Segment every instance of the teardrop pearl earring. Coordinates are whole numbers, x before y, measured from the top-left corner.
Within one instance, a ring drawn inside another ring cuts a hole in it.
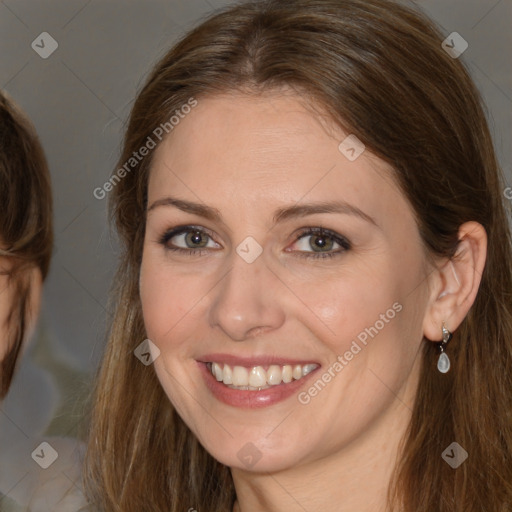
[[[448,330],[443,322],[442,328],[442,332],[443,338],[440,347],[440,354],[437,365],[438,370],[442,373],[447,373],[450,368],[450,360],[448,356],[445,351],[445,347],[452,337],[452,333]]]

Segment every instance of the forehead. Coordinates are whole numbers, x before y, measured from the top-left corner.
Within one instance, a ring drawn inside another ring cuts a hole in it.
[[[251,168],[255,171],[263,172],[270,161],[280,166],[291,171],[289,163],[297,161],[304,155],[315,158],[321,163],[320,153],[313,146],[320,143],[325,147],[326,143],[334,144],[343,135],[341,131],[333,128],[326,116],[314,115],[301,97],[288,93],[280,94],[273,92],[260,95],[237,93],[202,97],[193,111],[180,121],[157,152],[161,154],[167,152],[172,161],[178,162],[186,160],[190,162],[210,160],[210,166],[221,160],[223,168],[230,164],[234,168]]]
[[[356,160],[350,161],[339,148],[340,143],[349,135],[326,117],[312,111],[300,96],[274,93],[256,96],[240,94],[220,95],[199,99],[196,107],[182,119],[156,151],[151,168],[148,194],[150,202],[167,193],[227,208],[231,205],[239,209],[250,205],[262,209],[268,204],[280,205],[309,200],[344,200],[356,204],[372,216],[397,213],[408,206],[393,181],[391,167],[366,150]]]

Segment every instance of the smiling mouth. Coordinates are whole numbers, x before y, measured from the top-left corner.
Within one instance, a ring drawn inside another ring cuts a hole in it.
[[[218,382],[221,382],[231,389],[255,391],[259,391],[283,384],[287,384],[295,380],[301,379],[320,366],[315,363],[310,363],[303,365],[271,365],[247,367],[241,366],[231,366],[227,364],[213,362],[209,362],[205,365]]]

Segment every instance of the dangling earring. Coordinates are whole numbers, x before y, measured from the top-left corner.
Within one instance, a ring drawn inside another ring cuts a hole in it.
[[[448,330],[443,321],[442,330],[443,338],[440,347],[440,354],[437,365],[438,370],[442,373],[447,373],[450,368],[450,361],[448,356],[445,351],[445,347],[452,337],[452,333]]]

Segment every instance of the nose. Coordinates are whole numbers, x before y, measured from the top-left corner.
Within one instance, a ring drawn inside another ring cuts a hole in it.
[[[209,313],[209,320],[212,328],[220,328],[227,336],[236,341],[244,341],[267,331],[278,329],[284,322],[285,318],[284,303],[280,298],[283,293],[283,286],[266,264],[262,254],[253,263],[248,263],[234,252],[230,269],[213,290],[213,298]]]

